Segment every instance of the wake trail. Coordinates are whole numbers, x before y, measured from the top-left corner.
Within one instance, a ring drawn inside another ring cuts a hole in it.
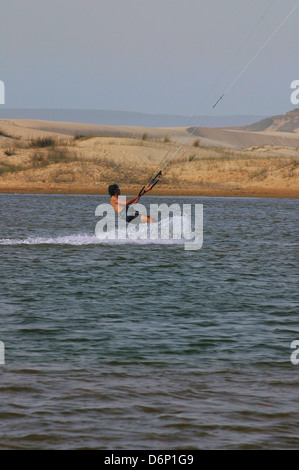
[[[172,217],[169,230],[163,232],[163,229],[167,228],[169,221],[160,221],[152,227],[146,224],[142,224],[136,225],[132,224],[124,230],[118,229],[105,233],[104,238],[100,238],[94,234],[82,233],[53,236],[42,236],[18,238],[0,238],[0,245],[8,246],[25,245],[62,245],[77,246],[92,245],[115,244],[156,244],[160,245],[167,244],[178,244],[183,243],[184,238],[180,229],[186,217]]]

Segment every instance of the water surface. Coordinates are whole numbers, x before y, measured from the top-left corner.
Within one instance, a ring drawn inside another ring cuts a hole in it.
[[[95,235],[97,204],[108,201],[105,196],[59,195],[0,195],[1,206],[0,247],[1,271],[0,297],[1,317],[0,339],[5,343],[5,365],[0,365],[0,449],[191,449],[299,448],[298,367],[290,362],[292,340],[299,340],[297,278],[298,201],[289,199],[206,198],[178,198],[179,203],[202,203],[204,207],[204,241],[201,250],[185,251],[180,240],[101,242]],[[144,202],[175,202],[171,199],[146,197]]]

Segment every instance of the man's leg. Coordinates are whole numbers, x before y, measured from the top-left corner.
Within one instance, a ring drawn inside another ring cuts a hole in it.
[[[155,223],[156,221],[155,219],[151,218],[151,217],[144,214],[141,214],[140,217],[140,221],[143,223]]]

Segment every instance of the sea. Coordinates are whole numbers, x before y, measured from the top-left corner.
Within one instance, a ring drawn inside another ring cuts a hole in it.
[[[299,433],[298,206],[297,199],[189,197],[144,197],[144,205],[155,203],[203,204],[203,241],[200,249],[186,250],[181,240],[175,238],[102,240],[96,236],[95,228],[99,218],[95,213],[98,205],[109,202],[108,196],[95,195],[33,194],[0,194],[0,261],[0,348],[0,449],[39,450],[152,450],[178,450],[299,449]]]

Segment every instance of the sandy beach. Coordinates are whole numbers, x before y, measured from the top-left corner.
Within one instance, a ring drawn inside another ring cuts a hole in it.
[[[190,128],[153,128],[122,126],[105,126],[88,124],[6,119],[0,121],[0,193],[44,193],[107,194],[108,185],[115,182],[119,184],[123,194],[135,194],[158,168],[163,157],[173,155],[182,143],[186,142],[175,158],[180,157],[178,162],[152,191],[151,195],[198,196],[299,198],[299,132],[279,132],[274,130],[259,132],[254,132],[240,128],[217,129],[199,128],[195,132]]]

